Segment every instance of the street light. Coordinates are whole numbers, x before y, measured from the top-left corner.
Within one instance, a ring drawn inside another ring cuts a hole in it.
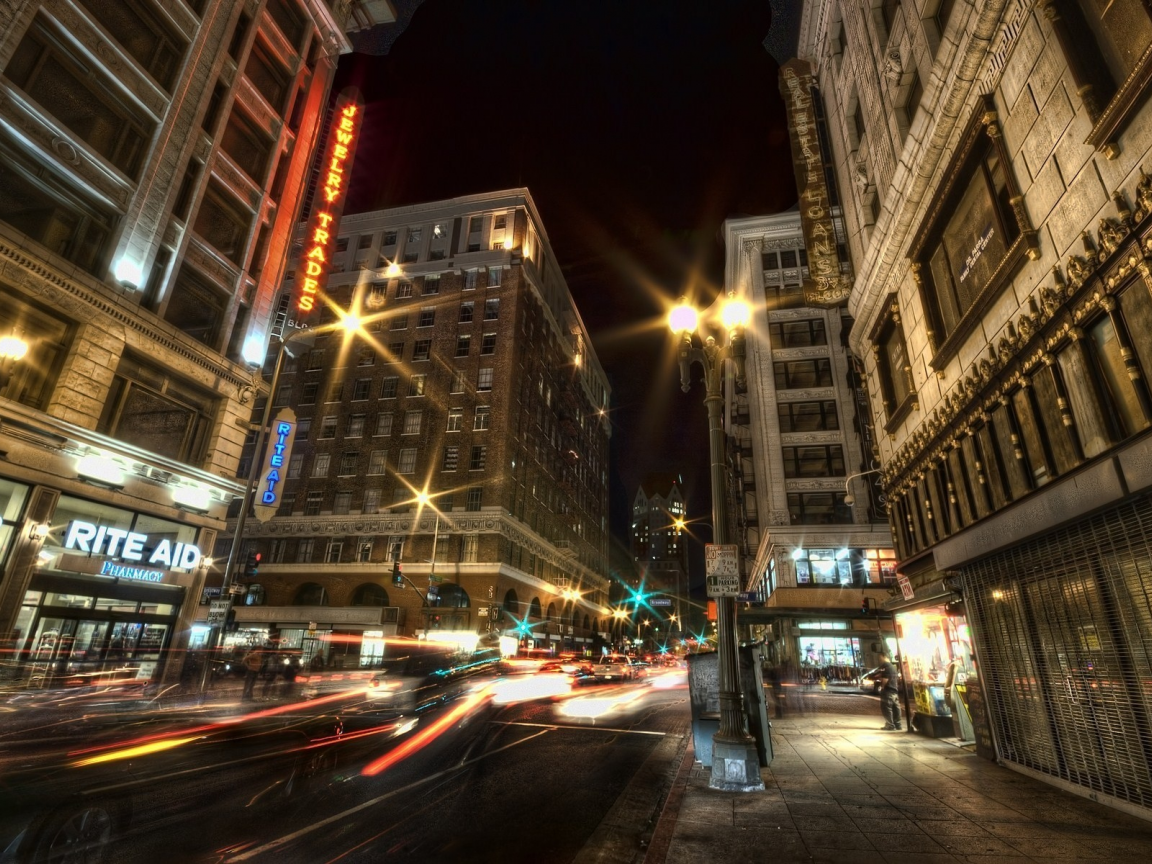
[[[682,297],[669,316],[669,325],[680,341],[678,355],[682,392],[689,392],[691,385],[691,365],[697,361],[703,367],[709,428],[713,523],[713,543],[724,544],[727,540],[727,530],[724,433],[722,420],[724,375],[734,372],[738,382],[744,381],[745,331],[751,317],[748,305],[731,293],[705,312],[708,323],[715,327],[717,317],[727,336],[727,345],[720,346],[714,336],[702,334],[703,344],[699,348],[692,339],[702,316]],[[765,788],[760,773],[756,743],[748,732],[738,674],[738,660],[735,627],[735,599],[731,597],[717,597],[720,725],[713,738],[713,764],[709,784],[711,788],[729,791],[761,791]]]
[[[844,503],[847,507],[853,505],[854,499],[850,491],[850,481],[855,478],[877,473],[881,473],[881,469],[873,469],[866,471],[852,474],[845,478],[845,492]]]

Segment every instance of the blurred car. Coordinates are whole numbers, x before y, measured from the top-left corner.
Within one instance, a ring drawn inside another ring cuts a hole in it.
[[[594,664],[592,675],[599,680],[631,680],[638,676],[636,667],[633,659],[624,655],[613,654],[603,656]]]
[[[470,662],[471,658],[457,653],[436,649],[426,649],[421,646],[412,646],[402,655],[384,660],[381,669],[370,678],[365,691],[368,699],[377,709],[399,713],[415,713],[453,700],[468,692],[477,676],[488,669]]]

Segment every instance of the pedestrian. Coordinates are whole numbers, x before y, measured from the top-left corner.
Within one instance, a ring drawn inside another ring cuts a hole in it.
[[[885,720],[884,730],[901,730],[902,726],[898,695],[898,677],[896,668],[891,659],[890,655],[885,652],[880,652],[881,670],[880,675],[881,683],[880,696],[882,713]]]
[[[255,698],[253,693],[254,687],[265,661],[264,652],[258,648],[253,648],[247,653],[242,661],[245,669],[245,678],[242,699],[251,701]]]

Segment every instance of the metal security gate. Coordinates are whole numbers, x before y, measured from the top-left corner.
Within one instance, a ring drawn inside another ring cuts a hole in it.
[[[976,624],[978,666],[1003,759],[1147,809],[1152,805],[1152,498],[1142,498],[963,568],[966,608]]]

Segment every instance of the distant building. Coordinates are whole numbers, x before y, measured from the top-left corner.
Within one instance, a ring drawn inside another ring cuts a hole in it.
[[[647,475],[638,489],[633,502],[631,528],[631,550],[637,565],[637,583],[631,587],[639,589],[642,582],[645,593],[655,592],[674,599],[671,607],[659,607],[664,615],[677,615],[677,622],[666,625],[670,631],[678,634],[683,631],[685,605],[688,589],[686,503],[681,490],[680,475],[664,473]]]
[[[38,687],[70,677],[126,668],[139,680],[176,677],[181,664],[163,664],[208,632],[192,628],[205,593],[208,558],[183,553],[189,548],[211,553],[229,502],[242,490],[235,476],[256,389],[247,360],[261,356],[303,190],[303,180],[339,54],[351,50],[344,27],[394,18],[388,4],[269,2],[82,0],[0,4],[0,261],[0,336],[22,341],[26,355],[8,354],[0,366],[0,562],[0,639]]]
[[[810,670],[835,666],[843,675],[874,665],[883,641],[875,612],[895,584],[895,552],[873,473],[857,476],[873,468],[873,441],[866,399],[846,338],[853,324],[843,308],[806,307],[801,284],[808,271],[798,212],[774,215],[727,220],[724,228],[727,251],[726,288],[745,298],[755,310],[747,341],[746,386],[731,385],[726,396],[726,426],[733,477],[732,535],[742,549],[745,589],[760,596],[755,604],[738,612],[738,623],[749,625],[754,638],[766,638],[774,660]]]
[[[258,576],[237,613],[240,640],[273,626],[287,644],[347,665],[372,662],[387,634],[421,635],[470,641],[501,636],[540,648],[590,649],[607,629],[608,571],[607,490],[610,391],[529,192],[521,188],[344,217],[327,292],[334,303],[368,318],[368,335],[345,346],[340,335],[321,337],[286,365],[272,405],[292,407],[299,418],[280,510],[267,523],[248,522],[243,544],[263,554]],[[392,584],[393,561],[412,584]],[[415,501],[420,491],[430,496],[439,515]],[[276,326],[292,327],[284,302]],[[249,446],[239,472],[245,476],[252,454]],[[288,273],[286,302],[298,274]],[[334,317],[326,307],[318,323]],[[431,586],[432,604],[421,600]]]

